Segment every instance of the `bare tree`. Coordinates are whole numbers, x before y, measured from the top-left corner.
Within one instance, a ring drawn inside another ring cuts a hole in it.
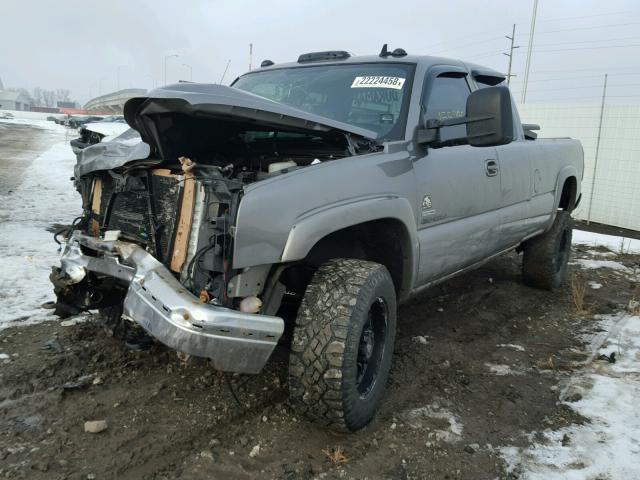
[[[69,102],[70,101],[70,90],[66,89],[58,88],[55,93],[56,93],[56,100],[59,101]]]
[[[42,88],[38,87],[33,88],[32,96],[34,101],[34,105],[37,106],[43,106],[44,101],[43,98],[43,92]]]
[[[49,107],[54,107],[56,99],[54,91],[50,90],[43,89],[42,92],[44,106]]]
[[[34,102],[33,98],[31,94],[28,90],[23,88],[20,88],[16,90],[18,91],[29,100],[29,104],[33,106]]]

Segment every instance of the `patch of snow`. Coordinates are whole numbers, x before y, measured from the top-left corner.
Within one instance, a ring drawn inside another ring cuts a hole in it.
[[[589,281],[588,283],[590,287],[591,288],[596,290],[601,288],[602,286],[603,285],[599,283],[594,281]]]
[[[449,427],[445,429],[432,429],[428,436],[445,442],[452,443],[459,441],[462,435],[463,427],[458,418],[450,411],[435,404],[417,408],[403,412],[400,417],[413,428],[424,428],[429,429],[429,420],[446,421]]]
[[[525,351],[525,349],[523,346],[515,344],[498,344],[497,346],[501,348],[507,348],[512,349],[518,351]]]
[[[423,336],[420,335],[412,337],[412,341],[415,343],[421,344],[423,345],[427,345],[428,341],[427,336]]]
[[[608,257],[614,257],[618,255],[614,252],[608,251],[588,250],[584,253],[586,253],[593,256]]]
[[[543,432],[546,442],[536,443],[525,449],[506,447],[500,450],[509,472],[518,469],[521,478],[529,480],[581,479],[588,480],[596,478],[619,479],[640,478],[640,464],[637,460],[640,455],[640,416],[637,409],[637,400],[640,394],[640,317],[623,313],[599,317],[601,327],[607,327],[608,335],[593,352],[594,356],[616,352],[616,363],[594,360],[574,376],[565,390],[580,393],[577,401],[565,404],[591,421],[582,425],[574,425],[556,430]]]
[[[505,461],[506,467],[505,469],[507,474],[511,474],[520,464],[520,449],[517,447],[509,446],[507,447],[501,447],[496,449],[499,453],[504,461]]]
[[[570,263],[574,265],[578,265],[584,269],[590,269],[607,268],[626,273],[632,273],[632,270],[621,263],[615,261],[607,260],[578,259],[577,259]]]
[[[508,365],[497,364],[485,363],[485,366],[489,368],[492,373],[498,376],[517,375],[522,375],[524,372],[514,369]]]
[[[4,353],[0,353],[0,360],[9,359],[10,357],[9,355]]]
[[[624,237],[601,234],[583,231],[581,230],[573,230],[572,237],[572,243],[591,246],[603,246],[616,253],[631,253],[635,254],[640,253],[640,240],[626,238]]]
[[[86,314],[79,314],[68,319],[60,322],[60,326],[64,327],[73,326],[79,324],[84,323],[90,320],[90,316]]]
[[[68,224],[81,213],[81,199],[70,181],[76,161],[62,127],[43,122],[51,131],[55,142],[50,149],[38,156],[26,170],[21,184],[10,193],[0,195],[0,290],[0,330],[11,325],[33,323],[58,318],[52,315],[52,310],[42,310],[39,305],[55,299],[49,277],[52,265],[59,265],[59,252],[52,233],[45,230],[55,223]]]
[[[617,330],[614,335],[610,335],[597,352],[597,355],[605,355],[609,356],[612,352],[616,353],[616,362],[611,364],[606,364],[606,373],[618,373],[622,374],[633,373],[640,373],[640,316],[635,316],[623,314],[617,324]]]

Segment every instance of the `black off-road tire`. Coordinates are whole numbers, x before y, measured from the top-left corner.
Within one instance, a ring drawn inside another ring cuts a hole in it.
[[[525,283],[538,288],[549,290],[559,287],[566,281],[568,270],[568,263],[571,247],[573,222],[569,212],[558,211],[552,227],[548,232],[525,242],[523,246],[523,272]]]
[[[307,288],[298,312],[292,342],[289,369],[289,384],[292,403],[297,410],[312,420],[339,431],[356,431],[367,425],[374,416],[383,396],[392,358],[396,324],[396,296],[393,281],[386,267],[377,263],[354,259],[335,259],[321,266],[316,272]]]

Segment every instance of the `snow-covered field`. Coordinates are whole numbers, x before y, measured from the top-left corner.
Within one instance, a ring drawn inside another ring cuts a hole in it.
[[[52,146],[35,159],[26,171],[21,184],[11,192],[0,196],[0,282],[0,330],[16,323],[22,324],[33,323],[53,318],[50,310],[44,310],[39,307],[44,302],[55,299],[48,277],[52,266],[58,263],[58,246],[54,243],[52,233],[45,230],[55,223],[67,224],[81,213],[81,200],[70,181],[75,163],[75,157],[69,145],[65,129],[50,122],[19,119],[12,122],[33,124],[41,128],[49,129],[53,140]]]
[[[574,244],[578,244],[590,246],[600,246],[605,247],[615,253],[640,254],[640,240],[589,232],[578,230],[574,230],[572,236]]]

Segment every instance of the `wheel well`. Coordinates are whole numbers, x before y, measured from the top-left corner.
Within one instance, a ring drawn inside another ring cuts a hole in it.
[[[289,289],[303,293],[315,269],[329,260],[336,258],[355,258],[372,261],[385,265],[393,280],[397,296],[400,297],[410,289],[410,274],[411,242],[406,228],[399,220],[386,218],[367,222],[351,226],[331,233],[324,237],[315,244],[303,261],[295,264],[283,272],[282,281]]]
[[[575,177],[571,176],[566,179],[563,186],[561,194],[560,201],[558,207],[559,208],[565,211],[571,212],[575,207],[577,188],[577,182]]]

